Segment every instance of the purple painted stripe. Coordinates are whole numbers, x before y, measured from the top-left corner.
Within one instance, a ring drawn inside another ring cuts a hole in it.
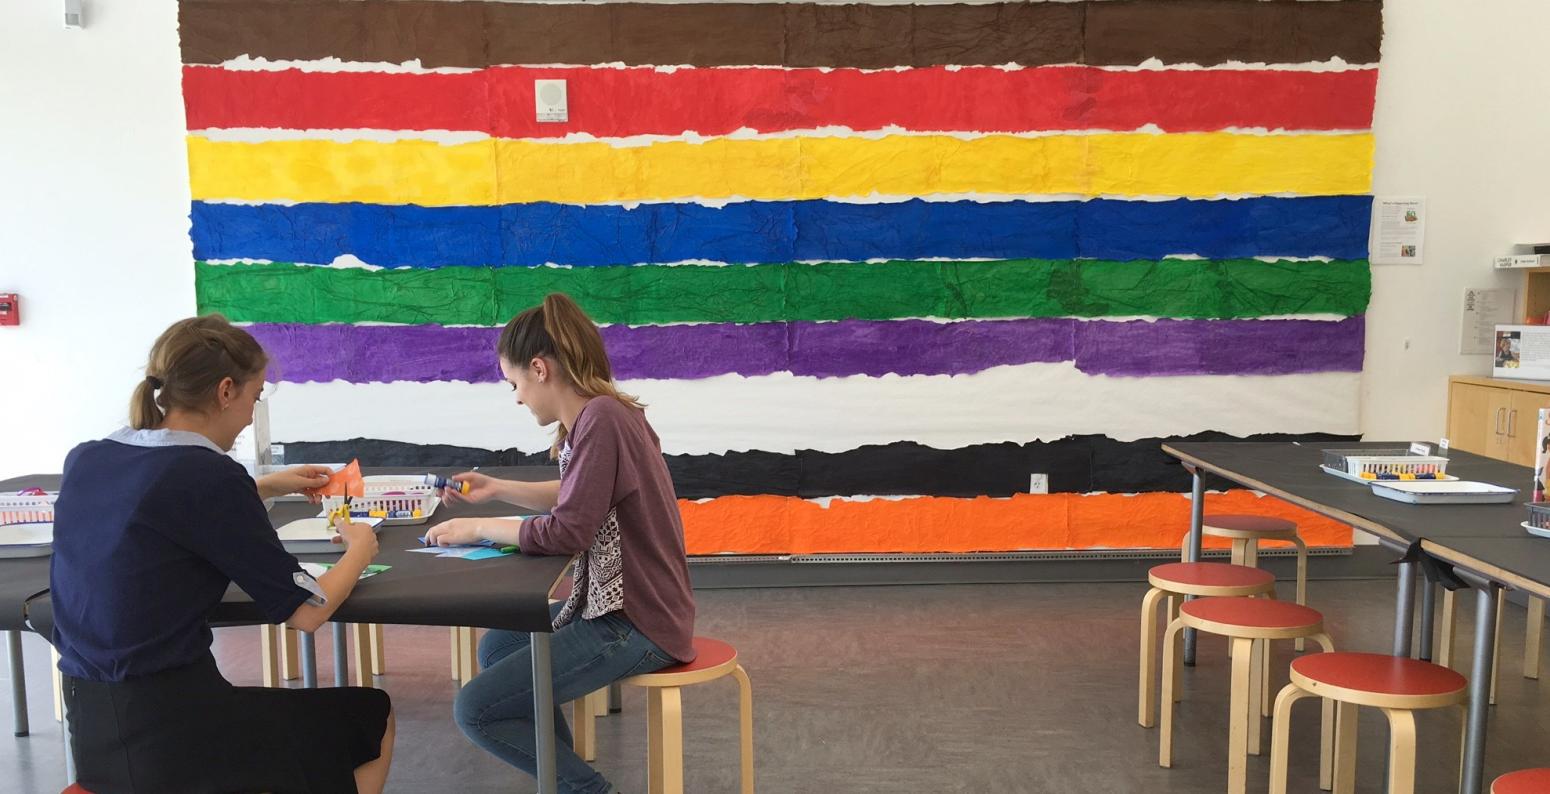
[[[1064,319],[1025,319],[940,323],[916,320],[604,327],[603,334],[618,379],[695,379],[730,373],[752,376],[784,371],[821,377],[972,373],[997,366],[1074,360],[1080,370],[1094,375],[1131,376],[1222,374],[1285,374],[1330,371],[1361,371],[1365,323],[1360,315],[1336,322],[1292,320],[1173,320],[1113,322]],[[495,382],[501,380],[494,352],[499,329],[462,327],[257,324],[248,327],[272,356],[271,376],[290,382],[345,380],[350,382],[443,381]]]

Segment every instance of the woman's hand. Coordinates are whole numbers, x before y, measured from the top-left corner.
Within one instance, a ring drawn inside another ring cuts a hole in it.
[[[308,488],[316,488],[326,484],[332,471],[328,466],[317,465],[300,465],[266,475],[257,479],[258,489],[261,497],[266,499],[299,492]],[[311,494],[308,499],[314,503],[320,502],[320,497]]]
[[[477,472],[470,471],[447,478],[454,481],[465,483],[468,487],[468,494],[463,494],[452,488],[442,489],[441,497],[450,504],[456,504],[461,502],[482,503],[501,498],[502,481]]]
[[[432,527],[426,532],[426,545],[431,546],[442,546],[469,545],[479,542],[482,538],[478,531],[478,523],[476,519],[464,518],[447,520]]]
[[[349,550],[362,549],[366,551],[368,560],[375,558],[379,551],[379,542],[374,528],[368,524],[360,523],[343,523],[338,526],[338,535],[334,538],[334,542],[341,543]]]

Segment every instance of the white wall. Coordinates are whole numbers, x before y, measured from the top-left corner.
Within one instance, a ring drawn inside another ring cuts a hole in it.
[[[58,471],[69,448],[79,441],[106,434],[126,421],[128,398],[153,339],[170,322],[195,310],[188,231],[189,191],[184,147],[175,3],[168,0],[86,0],[88,29],[66,31],[61,0],[6,0],[0,4],[0,291],[21,293],[23,326],[0,329],[0,477],[39,471]]]
[[[1452,374],[1489,375],[1489,357],[1459,355],[1460,317],[1465,287],[1521,287],[1518,277],[1493,272],[1489,259],[1508,252],[1514,242],[1550,241],[1550,82],[1545,75],[1542,37],[1550,28],[1550,4],[1540,0],[1497,0],[1487,4],[1452,0],[1390,0],[1385,3],[1385,37],[1376,111],[1377,157],[1374,191],[1379,194],[1426,196],[1429,213],[1424,266],[1374,267],[1374,297],[1368,316],[1368,340],[1362,412],[1364,432],[1369,439],[1435,440],[1445,432],[1446,378]]]
[[[187,224],[188,187],[183,148],[175,3],[170,0],[88,0],[88,29],[65,32],[58,0],[5,0],[0,7],[0,289],[23,294],[24,326],[0,330],[0,476],[59,468],[63,453],[76,441],[105,433],[123,421],[128,394],[155,333],[194,308]],[[1442,432],[1447,374],[1488,372],[1488,360],[1456,354],[1462,289],[1515,283],[1490,271],[1489,259],[1517,241],[1550,239],[1550,145],[1550,81],[1543,80],[1540,36],[1550,28],[1550,4],[1537,0],[1499,0],[1487,5],[1445,0],[1389,0],[1377,113],[1378,157],[1374,189],[1380,193],[1425,195],[1430,209],[1426,265],[1375,269],[1363,405],[1364,429],[1372,438],[1434,438]]]

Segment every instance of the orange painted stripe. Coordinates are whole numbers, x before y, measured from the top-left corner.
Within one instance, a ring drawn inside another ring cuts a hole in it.
[[[788,496],[730,496],[701,501],[680,500],[689,555],[728,553],[759,554],[991,552],[1026,550],[1113,548],[1178,548],[1188,528],[1190,503],[1185,495],[1167,493],[1078,495],[1074,494],[1018,495],[1008,498],[965,498],[923,497],[858,501],[833,500],[828,506]],[[1206,495],[1208,512],[1256,514],[1295,520],[1303,539],[1311,546],[1349,547],[1354,537],[1352,528],[1279,500],[1241,490]],[[1228,541],[1212,538],[1207,546],[1226,547]]]

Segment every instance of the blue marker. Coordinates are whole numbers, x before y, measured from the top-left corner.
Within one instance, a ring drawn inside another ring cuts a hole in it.
[[[470,487],[468,483],[449,479],[435,474],[425,474],[423,482],[427,485],[433,486],[438,489],[449,489],[464,495],[469,493]]]

